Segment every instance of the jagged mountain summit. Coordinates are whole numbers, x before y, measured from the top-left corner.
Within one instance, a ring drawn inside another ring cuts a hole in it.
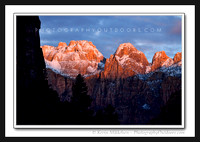
[[[138,74],[142,74],[145,73],[146,67],[149,64],[147,59],[143,52],[142,52],[138,50],[130,43],[122,43],[117,49],[114,55],[111,55],[109,59],[106,60],[104,71],[102,72],[102,76],[105,78],[124,78]]]
[[[152,61],[152,65],[151,63],[147,68],[145,73],[153,72],[154,71],[161,68],[166,68],[171,66],[175,64],[179,66],[183,65],[182,64],[182,57],[181,52],[177,52],[174,57],[174,59],[171,58],[166,55],[165,51],[158,51],[160,52],[156,52],[153,57]]]
[[[46,65],[46,67],[51,69],[56,72],[65,76],[74,77],[75,77],[79,74],[85,75],[85,76],[98,73],[100,70],[98,69],[98,65],[104,58],[102,54],[98,51],[96,47],[92,42],[84,40],[80,40],[82,41],[70,41],[69,45],[67,47],[67,44],[63,42],[60,42],[57,47],[47,45],[41,46],[41,47],[43,51],[43,55],[45,59]]]
[[[181,52],[177,52],[175,55],[173,61],[174,59],[174,63],[177,63],[182,61],[182,53]]]

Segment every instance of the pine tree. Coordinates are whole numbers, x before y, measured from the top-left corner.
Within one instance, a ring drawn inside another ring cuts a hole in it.
[[[78,109],[82,112],[87,110],[90,105],[91,105],[91,101],[92,101],[89,95],[87,95],[88,89],[86,83],[84,82],[84,78],[80,75],[82,74],[78,74],[78,77],[77,75],[76,80],[72,87],[72,94],[71,103]]]
[[[98,125],[119,125],[120,123],[118,119],[118,115],[115,111],[115,108],[111,105],[109,104],[107,107],[101,110],[101,109],[97,111],[95,118],[95,123]]]

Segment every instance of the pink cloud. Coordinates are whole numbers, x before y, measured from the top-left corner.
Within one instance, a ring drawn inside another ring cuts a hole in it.
[[[171,34],[176,35],[180,35],[181,34],[181,30],[182,26],[181,21],[176,21],[174,25],[170,31]]]

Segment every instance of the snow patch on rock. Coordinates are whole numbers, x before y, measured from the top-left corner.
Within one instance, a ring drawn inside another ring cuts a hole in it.
[[[146,66],[146,70],[145,73],[149,73],[151,70],[151,65],[147,65],[149,66]]]
[[[144,110],[150,110],[150,105],[149,105],[145,103],[142,107]]]
[[[167,67],[171,66],[174,62],[173,59],[169,58],[161,65]]]

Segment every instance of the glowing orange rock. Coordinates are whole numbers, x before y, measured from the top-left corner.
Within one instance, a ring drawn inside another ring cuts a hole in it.
[[[144,74],[146,69],[146,65],[147,67],[149,64],[147,59],[143,52],[139,51],[130,43],[124,43],[119,46],[114,55],[111,55],[109,59],[106,60],[104,71],[101,73],[101,77],[104,78],[112,78],[110,79],[119,78],[125,78],[138,74]]]
[[[172,59],[166,55],[165,51],[158,51],[160,52],[156,52],[153,57],[152,62],[151,71],[153,71],[163,66],[167,67],[172,65],[174,63]]]
[[[181,52],[177,52],[174,57],[174,63],[176,63],[182,60],[182,53]]]

